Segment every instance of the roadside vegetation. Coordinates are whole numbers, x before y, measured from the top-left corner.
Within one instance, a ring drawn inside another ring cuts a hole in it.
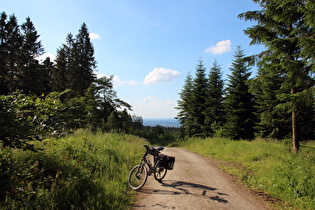
[[[208,138],[204,139],[190,138],[185,141],[178,142],[178,146],[185,148],[197,153],[213,158],[218,161],[219,167],[228,173],[234,176],[243,183],[247,187],[265,195],[272,204],[280,208],[293,209],[315,209],[315,168],[314,164],[315,158],[315,141],[301,143],[301,151],[297,154],[291,153],[291,143],[288,141],[280,141],[264,139],[258,139],[251,141],[241,140],[237,141],[229,139],[219,138]]]
[[[208,74],[202,60],[198,62],[195,76],[188,74],[177,105],[178,113],[177,117],[182,128],[144,127],[142,116],[130,116],[132,106],[118,97],[113,84],[113,76],[97,78],[93,44],[91,42],[87,26],[84,22],[76,35],[69,33],[66,37],[66,43],[61,45],[53,62],[48,56],[43,62],[36,59],[45,52],[36,29],[29,17],[20,26],[14,14],[9,16],[5,12],[1,12],[0,23],[0,200],[0,209],[125,209],[132,204],[133,193],[127,189],[127,175],[130,169],[139,159],[143,151],[142,145],[148,141],[153,145],[179,145],[218,160],[222,169],[236,176],[248,187],[282,201],[286,208],[315,209],[315,145],[314,141],[306,142],[309,138],[315,140],[315,101],[314,28],[315,24],[314,13],[315,3],[309,0],[255,1],[260,7],[261,11],[248,11],[238,16],[246,21],[255,21],[256,25],[245,30],[245,34],[252,39],[252,44],[260,44],[265,46],[266,50],[256,55],[246,56],[240,45],[236,49],[226,85],[222,78],[222,70],[219,64],[215,61]],[[257,75],[252,77],[250,69],[252,65],[257,65]]]
[[[124,134],[93,133],[86,130],[78,130],[74,134],[58,139],[47,139],[42,142],[36,143],[37,152],[8,148],[0,148],[0,158],[1,162],[0,167],[0,209],[93,209],[128,209],[131,205],[134,199],[134,193],[128,188],[127,179],[130,168],[137,163],[143,151],[143,145],[146,141],[137,137]]]

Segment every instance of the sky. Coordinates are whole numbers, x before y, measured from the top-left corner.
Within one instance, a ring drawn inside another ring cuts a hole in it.
[[[83,22],[87,25],[94,48],[97,65],[96,72],[98,76],[108,76],[113,75],[114,88],[117,93],[117,97],[129,103],[133,110],[130,114],[147,118],[175,118],[178,111],[175,107],[188,74],[195,75],[197,65],[202,59],[208,74],[215,60],[221,66],[224,81],[231,72],[229,68],[234,58],[236,46],[241,46],[246,55],[252,55],[263,51],[263,46],[250,46],[250,39],[245,35],[243,30],[255,24],[239,19],[237,15],[246,11],[259,10],[258,6],[250,0],[0,0],[0,12],[4,12],[8,15],[14,14],[21,25],[28,16],[34,24],[45,51],[45,56],[55,57],[58,48],[66,43],[66,36],[70,33],[76,36]],[[252,68],[252,76],[255,76],[255,68]]]

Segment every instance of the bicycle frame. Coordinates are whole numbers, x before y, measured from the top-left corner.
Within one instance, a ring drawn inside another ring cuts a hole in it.
[[[148,147],[143,157],[140,161],[139,165],[143,165],[147,168],[148,174],[149,175],[151,175],[151,173],[154,173],[155,167],[155,165],[154,167],[156,161],[154,156],[154,165],[152,164],[150,160],[147,159],[147,155],[149,154],[148,149]]]
[[[144,145],[146,149],[146,151],[141,159],[139,164],[134,167],[130,172],[128,178],[128,183],[131,188],[136,190],[141,188],[146,182],[147,181],[147,177],[153,174],[155,179],[160,182],[165,176],[167,171],[168,170],[163,168],[165,167],[160,167],[160,155],[159,157],[160,151],[164,149],[163,147],[160,147],[156,149],[155,148]],[[154,158],[152,163],[146,156],[150,154],[155,157]]]

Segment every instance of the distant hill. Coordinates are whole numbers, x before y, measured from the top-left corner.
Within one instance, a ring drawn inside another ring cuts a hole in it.
[[[155,126],[159,125],[165,127],[180,127],[180,123],[175,119],[171,118],[144,118],[143,121],[143,125],[146,126]]]

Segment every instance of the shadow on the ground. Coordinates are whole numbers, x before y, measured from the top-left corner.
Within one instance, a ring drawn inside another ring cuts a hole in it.
[[[165,187],[165,189],[142,189],[138,191],[140,192],[150,194],[174,195],[184,195],[182,194],[196,196],[200,197],[200,196],[222,203],[228,203],[228,199],[227,201],[223,196],[228,196],[228,194],[217,192],[215,192],[219,189],[211,187],[194,183],[182,181],[166,180],[160,183],[162,187]]]

